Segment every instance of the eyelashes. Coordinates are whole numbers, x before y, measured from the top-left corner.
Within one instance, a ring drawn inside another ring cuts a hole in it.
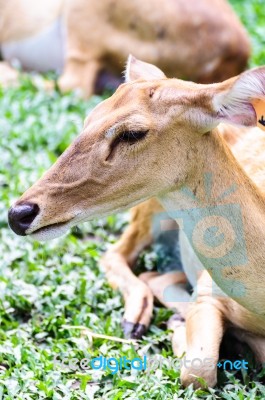
[[[108,160],[112,157],[114,149],[121,143],[127,144],[129,145],[133,145],[142,140],[145,138],[149,130],[124,130],[115,138],[110,147],[110,153],[107,158],[106,160]]]
[[[147,135],[148,131],[149,130],[142,131],[144,130],[133,131],[135,130],[127,130],[129,131],[124,131],[116,138],[114,142],[117,141],[117,144],[121,142],[125,142],[131,145],[143,139]]]

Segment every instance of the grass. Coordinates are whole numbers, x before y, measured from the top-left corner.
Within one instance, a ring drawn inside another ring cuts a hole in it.
[[[96,97],[87,102],[81,101],[74,95],[61,96],[57,91],[49,94],[38,89],[26,78],[17,89],[0,90],[0,120],[1,142],[0,184],[1,190],[0,213],[0,258],[1,262],[0,285],[0,399],[54,399],[105,399],[113,400],[126,399],[175,399],[265,399],[265,386],[261,383],[265,375],[263,371],[244,372],[236,375],[222,372],[220,378],[221,385],[215,389],[194,391],[192,387],[184,389],[180,386],[179,370],[175,368],[158,368],[149,378],[145,372],[132,373],[124,370],[114,375],[110,371],[74,370],[54,363],[54,356],[77,358],[104,356],[119,358],[125,356],[130,359],[136,355],[161,353],[164,357],[173,357],[169,332],[165,330],[165,322],[171,313],[166,309],[156,307],[153,321],[147,336],[136,345],[94,337],[77,329],[70,329],[65,326],[87,326],[92,332],[122,338],[120,323],[123,313],[123,303],[120,294],[109,287],[98,265],[99,258],[108,244],[114,242],[126,222],[127,215],[114,216],[84,224],[74,230],[66,237],[43,244],[15,236],[8,228],[6,215],[9,204],[34,182],[57,158],[81,129],[84,117],[102,98]],[[251,34],[253,46],[252,66],[265,64],[265,8],[262,0],[252,0],[246,1],[232,0],[233,5]],[[152,264],[152,256],[145,254],[142,263]]]

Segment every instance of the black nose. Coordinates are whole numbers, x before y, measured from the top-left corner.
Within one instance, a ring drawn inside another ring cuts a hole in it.
[[[25,233],[32,223],[38,214],[39,212],[39,208],[37,204],[27,203],[22,203],[20,204],[10,208],[8,215],[8,219],[9,225],[14,232],[19,235],[24,236],[27,234]]]

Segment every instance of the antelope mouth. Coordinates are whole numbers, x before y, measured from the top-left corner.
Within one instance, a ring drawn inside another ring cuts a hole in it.
[[[46,225],[42,227],[32,231],[28,232],[27,235],[32,237],[34,239],[40,241],[44,241],[57,238],[67,233],[67,232],[73,224],[71,224],[72,220],[67,220],[69,221],[62,222]]]
[[[59,228],[65,225],[66,224],[68,223],[66,222],[62,222],[60,223],[56,223],[47,225],[40,228],[30,233],[31,235],[34,234],[42,232],[50,229]]]

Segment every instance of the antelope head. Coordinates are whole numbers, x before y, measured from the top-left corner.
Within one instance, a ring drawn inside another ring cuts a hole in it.
[[[178,190],[197,174],[203,161],[202,155],[212,135],[216,135],[212,130],[221,122],[233,123],[243,126],[254,126],[256,122],[256,114],[250,99],[264,96],[265,80],[265,69],[261,68],[246,72],[237,77],[221,83],[209,85],[200,85],[175,79],[168,79],[157,67],[129,57],[126,72],[126,83],[121,85],[111,97],[97,106],[86,119],[81,133],[55,163],[9,210],[9,225],[18,235],[30,235],[39,241],[57,237],[65,233],[71,227],[83,221],[123,210],[154,196],[163,196],[170,192]]]

